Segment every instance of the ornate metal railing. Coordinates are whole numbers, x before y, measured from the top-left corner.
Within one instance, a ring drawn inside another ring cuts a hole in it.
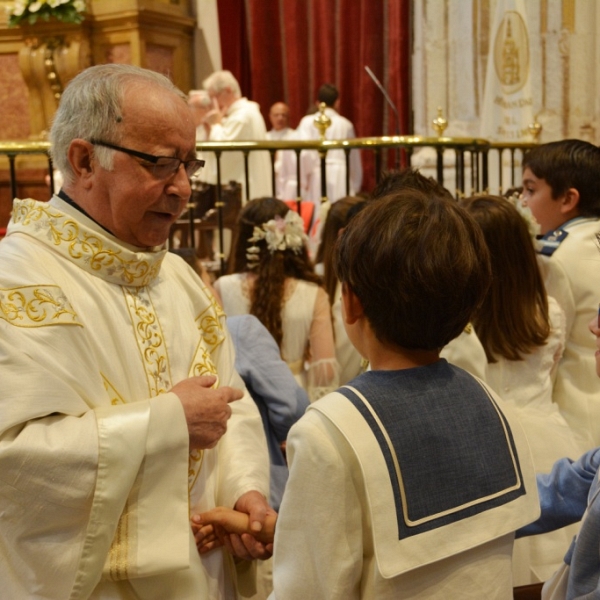
[[[373,156],[372,162],[376,183],[385,169],[412,166],[420,169],[424,174],[432,176],[445,186],[457,197],[485,191],[496,194],[503,193],[506,189],[520,185],[521,177],[521,161],[525,152],[536,144],[520,143],[493,143],[485,139],[475,138],[400,136],[389,137],[385,136],[334,141],[294,141],[230,142],[226,143],[204,142],[196,144],[198,151],[215,155],[217,182],[216,180],[215,225],[220,240],[217,258],[221,271],[224,266],[223,237],[223,216],[222,185],[229,182],[222,180],[220,163],[224,154],[230,152],[242,152],[245,170],[244,193],[246,201],[252,197],[249,174],[249,157],[252,152],[269,151],[271,159],[272,187],[274,196],[276,184],[275,167],[276,151],[287,150],[295,152],[298,159],[303,150],[316,150],[320,155],[322,197],[326,197],[326,156],[330,150],[343,150],[346,158],[346,194],[350,193],[349,168],[350,152],[356,149],[361,150],[364,162],[370,152]],[[10,198],[19,197],[19,172],[17,158],[27,155],[43,155],[47,165],[49,180],[47,195],[48,199],[54,186],[52,162],[48,153],[50,143],[41,141],[12,141],[0,143],[0,158],[8,158]],[[297,198],[286,198],[301,203],[301,159],[296,161]],[[194,220],[191,206],[188,219],[190,231],[189,239],[194,240]]]

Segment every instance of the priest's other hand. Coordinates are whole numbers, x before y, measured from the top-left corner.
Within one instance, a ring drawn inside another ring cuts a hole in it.
[[[216,376],[197,376],[181,381],[170,390],[178,396],[182,404],[188,427],[190,442],[190,449],[206,449],[213,448],[227,429],[227,422],[231,415],[230,402],[241,399],[243,395],[243,390],[226,386],[215,389],[210,388],[216,381]]]

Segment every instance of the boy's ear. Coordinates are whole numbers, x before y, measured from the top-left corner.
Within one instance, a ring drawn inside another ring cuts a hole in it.
[[[359,299],[349,286],[344,282],[342,285],[342,299],[344,310],[345,320],[347,324],[351,325],[364,315],[364,310],[361,302]]]
[[[561,201],[561,212],[564,214],[571,213],[574,211],[579,212],[579,208],[580,194],[576,188],[569,188],[565,193],[565,194]]]

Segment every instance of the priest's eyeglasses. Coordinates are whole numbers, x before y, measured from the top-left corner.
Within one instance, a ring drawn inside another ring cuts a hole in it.
[[[177,173],[182,164],[189,180],[196,172],[204,166],[205,161],[200,159],[193,159],[188,161],[184,161],[176,157],[157,156],[130,149],[102,141],[92,139],[89,143],[122,152],[141,159],[152,165],[142,165],[149,169],[157,179],[168,179]]]

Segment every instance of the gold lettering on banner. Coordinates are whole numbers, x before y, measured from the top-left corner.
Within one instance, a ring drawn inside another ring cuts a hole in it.
[[[13,223],[20,225],[42,241],[49,242],[59,253],[85,270],[102,276],[111,282],[123,285],[147,285],[156,277],[163,259],[151,261],[140,259],[137,253],[124,251],[118,247],[112,248],[97,234],[78,223],[66,214],[44,203],[31,200],[15,200],[12,216]]]
[[[75,325],[83,327],[76,314],[60,287],[53,285],[33,285],[8,289],[0,289],[0,317],[9,323],[18,327],[41,327],[59,325]]]

